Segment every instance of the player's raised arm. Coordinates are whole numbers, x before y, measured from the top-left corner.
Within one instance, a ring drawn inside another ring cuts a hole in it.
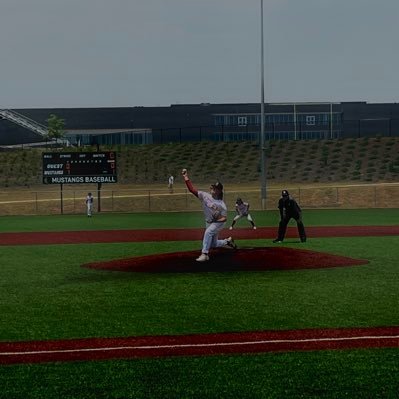
[[[189,178],[188,174],[187,169],[182,169],[182,175],[184,179],[186,185],[188,189],[191,193],[197,197],[198,197],[198,191],[192,184],[192,183]]]

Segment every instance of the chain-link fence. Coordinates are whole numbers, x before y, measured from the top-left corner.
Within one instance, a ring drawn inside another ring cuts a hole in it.
[[[284,186],[303,208],[326,209],[385,208],[399,208],[399,183],[387,183],[385,184],[367,184],[335,186]],[[94,208],[96,212],[122,212],[126,213],[147,212],[198,211],[198,200],[183,187],[177,188],[171,192],[167,189],[153,188],[149,187],[140,189],[120,189],[93,191],[95,202]],[[63,190],[33,191],[21,191],[0,193],[0,215],[40,215],[63,214],[84,214],[86,210],[85,198],[87,194],[87,190],[64,188]],[[260,195],[260,187],[248,187],[232,186],[230,189],[226,187],[224,199],[230,210],[234,209],[236,198],[240,197],[251,203],[251,210],[262,210],[262,203]],[[276,209],[281,192],[281,188],[267,188],[266,209]],[[208,187],[197,187],[207,192]]]

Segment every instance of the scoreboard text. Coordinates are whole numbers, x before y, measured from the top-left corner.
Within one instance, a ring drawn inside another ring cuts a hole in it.
[[[43,184],[71,184],[82,183],[86,184],[93,183],[117,183],[116,156],[116,152],[96,152],[84,153],[75,152],[71,153],[43,153],[42,162],[43,160]]]

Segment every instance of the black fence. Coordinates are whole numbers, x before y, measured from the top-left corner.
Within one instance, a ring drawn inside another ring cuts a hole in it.
[[[338,124],[318,124],[310,125],[303,122],[299,123],[267,123],[264,130],[265,136],[265,140],[293,140],[316,139],[354,138],[367,137],[390,136],[399,136],[399,119],[371,119],[345,120]],[[219,126],[208,126],[153,129],[152,134],[153,143],[185,142],[200,141],[239,141],[243,140],[254,141],[259,141],[260,133],[260,125],[247,125],[243,126],[231,125],[221,125]]]
[[[227,142],[232,141],[250,141],[259,142],[260,136],[260,125],[223,125],[201,126],[168,128],[138,129],[123,132],[97,135],[75,135],[67,137],[73,145],[109,145],[142,144],[158,144],[192,142],[211,141]],[[264,131],[266,141],[271,140],[301,140],[326,139],[395,136],[399,136],[399,119],[387,118],[373,119],[344,120],[332,124],[328,121],[321,123],[310,124],[302,121],[295,123],[291,122],[283,123],[266,123]]]
[[[372,137],[383,136],[388,137],[395,136],[399,136],[399,119],[387,118],[382,118],[380,119],[369,119],[347,120],[343,121],[343,137],[355,137],[359,138],[364,137]]]

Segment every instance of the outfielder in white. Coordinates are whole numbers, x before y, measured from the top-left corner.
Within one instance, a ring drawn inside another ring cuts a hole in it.
[[[86,198],[87,216],[90,217],[92,216],[93,206],[94,199],[93,198],[92,193],[89,192]]]
[[[249,212],[249,203],[247,202],[243,202],[241,198],[237,198],[236,202],[235,207],[237,214],[234,218],[232,222],[232,224],[229,229],[232,230],[237,221],[241,218],[246,217],[247,219],[250,223],[253,229],[256,229],[256,226]]]
[[[225,239],[219,240],[218,235],[225,225],[227,220],[227,207],[223,200],[223,187],[222,183],[218,182],[210,186],[210,192],[199,191],[194,188],[190,180],[186,169],[182,169],[182,174],[186,185],[189,191],[201,201],[205,218],[206,228],[203,238],[202,249],[202,254],[195,260],[199,262],[204,262],[209,260],[209,253],[211,248],[227,247],[229,248],[236,249],[237,247],[232,237]]]
[[[173,192],[174,176],[172,175],[170,175],[168,179],[168,186],[170,193],[174,193]]]

